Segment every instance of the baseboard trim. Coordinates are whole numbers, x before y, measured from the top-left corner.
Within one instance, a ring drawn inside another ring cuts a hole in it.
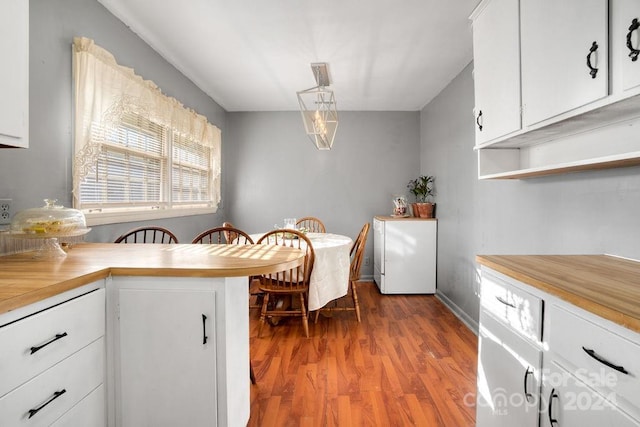
[[[450,299],[445,295],[437,291],[436,296],[458,319],[460,319],[477,337],[479,328],[478,327],[478,323],[473,319],[465,312]]]

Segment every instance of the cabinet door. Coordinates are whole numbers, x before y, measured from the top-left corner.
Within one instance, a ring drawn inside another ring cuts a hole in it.
[[[0,125],[0,147],[5,146],[26,148],[28,144],[28,114],[29,64],[29,1],[0,0],[0,54],[2,58],[2,66],[0,66]]]
[[[620,79],[620,87],[623,91],[634,88],[640,85],[640,3],[636,0],[611,0],[612,26],[613,24],[611,44],[615,70],[614,78]]]
[[[608,396],[603,396],[597,393],[559,366],[555,361],[545,365],[543,385],[540,427],[639,427],[639,423],[620,410],[615,404],[616,397],[614,393]]]
[[[473,19],[474,82],[475,98],[476,146],[521,129],[520,101],[519,5],[517,0],[493,0],[486,3]]]
[[[121,427],[154,426],[215,426],[217,417],[216,358],[214,327],[215,291],[176,290],[120,289],[119,294],[119,316],[120,394],[119,398],[121,422]]]
[[[521,42],[523,125],[528,126],[580,107],[604,97],[608,95],[608,0],[521,0]]]
[[[482,309],[480,317],[479,352],[478,357],[476,426],[481,427],[510,427],[514,426],[525,427],[538,427],[539,381],[541,369],[541,350],[530,344],[511,330],[501,324]]]

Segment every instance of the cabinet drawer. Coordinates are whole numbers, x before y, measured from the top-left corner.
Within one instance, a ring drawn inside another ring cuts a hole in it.
[[[99,387],[94,390],[55,422],[51,427],[76,427],[80,426],[101,427],[106,427],[106,406],[105,387],[103,383]]]
[[[560,358],[568,362],[566,368],[586,383],[606,394],[614,392],[619,402],[623,399],[640,409],[640,345],[612,331],[560,306],[552,305],[547,311],[549,332],[548,339],[549,349]]]
[[[0,396],[4,395],[26,381],[44,371],[103,335],[105,331],[105,289],[100,289],[65,303],[61,304],[0,328],[0,389]]]
[[[104,382],[105,357],[104,338],[101,338],[57,364],[0,399],[0,426],[27,426],[31,427],[42,426],[48,426],[60,417],[97,387]]]
[[[524,336],[536,342],[542,341],[542,305],[543,303],[541,299],[517,287],[498,277],[483,270],[481,289],[481,306],[499,320]]]

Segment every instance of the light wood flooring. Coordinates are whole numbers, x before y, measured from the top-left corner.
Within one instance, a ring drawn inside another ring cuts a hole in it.
[[[262,338],[257,338],[259,310],[251,310],[251,358],[257,381],[251,388],[251,415],[248,426],[436,426],[458,427],[475,425],[475,407],[467,403],[475,401],[476,377],[477,337],[436,298],[428,295],[381,295],[373,282],[361,282],[358,287],[363,322],[357,323],[354,312],[336,312],[330,317],[320,316],[316,325],[310,320],[310,339],[305,339],[300,319],[291,318],[276,326],[265,325]]]

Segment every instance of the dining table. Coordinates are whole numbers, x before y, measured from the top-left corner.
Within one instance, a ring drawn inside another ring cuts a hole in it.
[[[309,285],[308,300],[308,311],[314,311],[323,307],[328,303],[347,294],[349,283],[350,257],[350,249],[353,241],[350,237],[338,234],[328,233],[313,233],[307,232],[306,236],[310,241],[314,249],[315,259]],[[257,242],[265,233],[250,234],[252,241]]]

